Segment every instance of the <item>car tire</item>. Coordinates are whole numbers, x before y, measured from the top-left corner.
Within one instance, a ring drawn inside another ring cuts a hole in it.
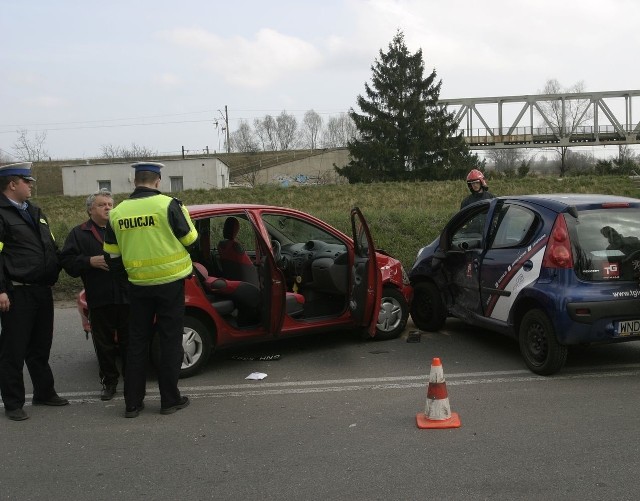
[[[446,320],[446,310],[439,290],[433,282],[422,282],[414,285],[414,295],[411,307],[411,316],[414,323],[418,329],[425,331],[437,331],[442,328]]]
[[[184,353],[181,367],[179,375],[180,378],[188,378],[200,372],[207,364],[212,351],[212,334],[201,321],[194,317],[189,316],[185,316],[182,343]],[[153,339],[151,347],[152,357],[152,361],[157,370],[160,365],[160,345],[157,334]]]
[[[373,340],[387,340],[397,338],[405,329],[409,314],[409,306],[403,294],[397,289],[391,286],[384,286],[382,293],[381,303],[376,326],[376,334]]]
[[[561,369],[566,361],[568,350],[567,346],[561,345],[558,341],[552,324],[547,315],[541,309],[534,309],[527,312],[520,323],[519,334],[519,340],[520,350],[526,364],[531,371],[540,375],[552,375]]]

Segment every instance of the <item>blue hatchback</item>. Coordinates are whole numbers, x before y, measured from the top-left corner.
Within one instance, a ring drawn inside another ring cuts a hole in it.
[[[533,372],[543,375],[553,374],[562,368],[566,360],[568,346],[587,343],[628,341],[640,338],[640,199],[615,196],[583,194],[538,195],[501,197],[469,205],[453,217],[436,240],[419,251],[416,261],[409,275],[415,292],[410,315],[420,330],[434,331],[440,329],[448,316],[459,318],[469,324],[504,333],[517,338],[526,364]]]

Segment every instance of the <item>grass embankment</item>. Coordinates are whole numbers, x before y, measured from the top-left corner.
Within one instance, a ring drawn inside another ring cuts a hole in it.
[[[331,185],[281,188],[272,186],[218,190],[189,190],[176,195],[186,204],[227,202],[232,203],[257,203],[291,207],[310,213],[350,235],[349,209],[358,205],[367,219],[377,247],[385,250],[402,261],[407,270],[412,265],[418,249],[435,238],[443,226],[458,209],[460,201],[469,193],[463,181],[444,181],[442,182],[386,183],[363,185]],[[496,195],[505,195],[539,193],[595,193],[640,196],[638,188],[625,176],[585,176],[559,179],[549,177],[490,180],[490,191]],[[71,228],[86,219],[85,197],[46,196],[34,198],[34,202],[42,207],[49,219],[60,248]],[[80,280],[71,278],[63,271],[54,290],[56,299],[69,300],[82,286]],[[116,204],[129,195],[116,195]]]

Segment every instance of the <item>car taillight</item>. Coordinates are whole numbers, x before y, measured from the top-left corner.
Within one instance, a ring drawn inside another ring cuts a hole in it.
[[[563,215],[559,214],[556,219],[548,242],[543,261],[542,266],[549,268],[562,268],[564,269],[573,267],[573,263],[571,247],[567,226]]]

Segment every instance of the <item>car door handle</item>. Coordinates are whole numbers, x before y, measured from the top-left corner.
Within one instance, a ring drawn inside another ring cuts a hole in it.
[[[533,262],[530,260],[528,260],[524,262],[522,267],[524,270],[525,271],[531,271],[533,267]]]

